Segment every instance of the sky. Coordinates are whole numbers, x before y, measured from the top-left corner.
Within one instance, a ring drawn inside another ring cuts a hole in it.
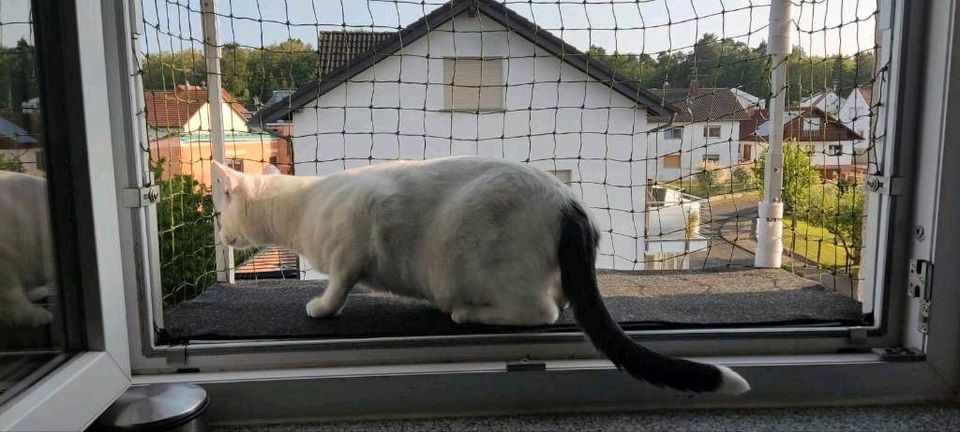
[[[770,0],[585,0],[497,0],[581,50],[595,44],[610,51],[656,54],[663,51],[687,50],[706,32],[756,45],[767,38],[767,26]],[[259,47],[292,38],[315,42],[317,30],[356,29],[394,31],[444,4],[445,0],[218,0],[220,34],[222,43],[235,42],[245,46]],[[819,55],[849,55],[873,48],[876,0],[793,0],[792,16],[795,26],[792,36],[792,45],[800,45],[807,53]],[[145,26],[145,50],[152,52],[198,47],[201,36],[199,0],[140,0]],[[13,46],[20,37],[30,38],[30,25],[24,24],[29,18],[29,0],[3,0],[0,4],[0,46]]]

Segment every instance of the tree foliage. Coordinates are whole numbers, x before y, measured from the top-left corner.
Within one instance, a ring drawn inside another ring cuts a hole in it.
[[[273,90],[298,88],[317,79],[318,69],[316,50],[310,45],[298,39],[291,39],[259,49],[230,44],[222,48],[221,70],[223,87],[234,96],[244,103],[251,104],[258,100],[264,102],[271,97]],[[206,80],[206,66],[202,51],[189,49],[184,51],[154,53],[147,56],[142,65],[143,82],[145,90],[169,90],[180,84],[204,84]]]
[[[593,46],[587,51],[590,57],[606,63],[624,79],[645,88],[661,88],[667,83],[674,87],[687,87],[695,76],[702,87],[716,87],[737,88],[761,98],[770,97],[770,67],[765,42],[754,48],[743,42],[706,33],[697,41],[692,50],[682,51],[662,52],[654,58],[647,54],[611,53],[600,47]],[[845,96],[854,87],[872,82],[875,58],[873,51],[864,51],[848,57],[835,56],[827,58],[807,55],[801,47],[795,47],[788,59],[788,102],[795,104],[808,95],[836,87],[838,94]]]
[[[36,61],[35,48],[22,38],[12,47],[6,47],[0,46],[0,108],[4,108],[16,110],[20,108],[22,103],[39,95],[39,91],[35,65]]]
[[[794,213],[802,217],[810,210],[811,187],[820,183],[820,175],[816,168],[811,164],[809,153],[794,141],[784,142],[783,149],[784,158],[783,167],[783,183],[782,200],[785,206],[785,211]],[[769,149],[765,148],[760,154],[754,170],[761,187],[765,187],[764,182],[764,172]]]

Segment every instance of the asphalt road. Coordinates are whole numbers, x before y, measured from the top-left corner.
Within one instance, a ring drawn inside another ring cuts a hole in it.
[[[751,267],[753,263],[756,244],[753,238],[753,225],[757,215],[759,194],[752,194],[712,201],[702,211],[702,220],[706,223],[701,229],[701,234],[710,239],[708,248],[691,253],[689,268],[696,269],[736,267]],[[855,281],[846,275],[832,274],[827,270],[817,268],[817,264],[801,257],[783,256],[783,267],[797,275],[817,282],[834,292],[856,298]]]

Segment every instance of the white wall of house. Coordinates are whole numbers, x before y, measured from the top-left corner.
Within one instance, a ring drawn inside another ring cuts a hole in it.
[[[526,162],[546,170],[561,171],[560,176],[569,175],[575,189],[592,209],[602,235],[598,268],[642,269],[644,196],[647,113],[633,101],[587,75],[481,14],[473,18],[463,13],[420,39],[411,42],[399,53],[380,62],[293,113],[293,144],[297,175],[324,175],[371,163],[400,159],[426,159],[454,155],[479,155]],[[503,57],[504,95],[504,110],[477,114],[445,111],[444,58],[458,56]]]
[[[37,176],[44,176],[43,164],[42,159],[39,164],[37,160],[43,158],[43,148],[6,149],[0,150],[0,155],[3,155],[6,160],[19,160],[22,165],[24,173]]]
[[[829,92],[817,93],[801,101],[800,107],[808,107],[812,106],[817,108],[832,115],[838,115],[841,107],[845,101],[833,91],[827,91]]]
[[[739,121],[715,121],[677,124],[673,127],[683,127],[682,138],[674,138],[668,129],[649,135],[647,152],[649,178],[661,181],[670,181],[689,176],[699,171],[706,157],[715,158],[721,166],[732,166],[738,162],[740,149],[739,135],[740,131]],[[704,137],[704,128],[719,127],[720,137]],[[674,167],[675,157],[678,153],[680,157],[680,164],[678,168]]]
[[[834,167],[845,166],[854,164],[854,141],[850,140],[842,141],[802,141],[798,143],[809,151],[812,165],[818,167]]]
[[[211,116],[209,103],[205,103],[196,113],[187,120],[183,127],[184,133],[199,133],[204,134],[209,132],[211,128],[210,123]],[[229,103],[222,103],[222,111],[223,127],[225,131],[244,132],[249,132],[249,129],[243,116],[236,112]]]
[[[861,151],[866,149],[870,132],[870,104],[863,96],[858,88],[854,88],[845,100],[840,110],[838,117],[843,124],[866,139],[855,142],[855,148]]]

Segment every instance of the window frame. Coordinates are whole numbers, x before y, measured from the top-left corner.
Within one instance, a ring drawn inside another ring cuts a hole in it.
[[[720,138],[722,134],[722,127],[719,125],[703,125],[703,138]],[[716,135],[713,134],[714,131],[716,131]]]
[[[131,377],[126,316],[122,312],[126,303],[122,274],[120,236],[116,229],[118,192],[113,181],[113,159],[106,157],[118,143],[113,141],[111,118],[106,109],[109,97],[106,92],[109,73],[118,74],[119,70],[109,71],[105,57],[113,40],[104,37],[102,18],[116,5],[90,1],[78,8],[74,1],[34,1],[32,7],[35,19],[44,121],[46,126],[48,177],[54,233],[57,242],[58,284],[76,289],[63,290],[63,301],[67,306],[67,352],[58,358],[59,365],[49,368],[37,382],[0,407],[0,430],[22,431],[45,430],[83,430],[130,385]],[[70,304],[82,308],[78,315],[70,317]],[[83,102],[75,104],[56,103],[69,100]]]
[[[720,154],[704,154],[703,156],[702,154],[701,162],[705,163],[707,162],[720,163]]]
[[[682,141],[683,135],[683,127],[673,127],[667,128],[664,132],[664,139],[681,139]]]
[[[732,404],[731,400],[707,396],[694,399],[662,392],[627,379],[585,343],[581,333],[482,335],[406,338],[276,341],[245,341],[154,346],[152,331],[143,332],[144,318],[130,321],[142,327],[131,335],[136,384],[186,381],[203,383],[214,399],[231,400],[230,407],[212,405],[213,419],[263,419],[296,416],[350,415],[362,406],[366,415],[492,411],[586,406],[584,400],[614,406],[712,406]],[[876,196],[868,205],[881,216],[872,219],[867,228],[882,234],[871,240],[876,256],[869,254],[863,259],[873,262],[874,272],[866,274],[868,284],[886,284],[868,300],[883,300],[887,309],[874,308],[874,327],[786,328],[633,331],[629,334],[653,350],[740,366],[757,389],[734,402],[756,404],[874,401],[879,393],[889,400],[907,401],[943,397],[953,391],[932,362],[885,363],[872,354],[839,354],[879,346],[924,346],[909,325],[917,308],[901,294],[906,282],[906,262],[913,241],[892,222],[910,220],[914,205],[894,196]],[[885,89],[891,96],[878,126],[892,141],[909,142],[917,127],[902,120],[917,102],[920,70],[918,58],[923,58],[925,5],[893,0],[881,0],[878,36],[894,42],[877,56],[893,63],[888,81],[897,84]],[[885,175],[904,177],[913,175],[912,157],[893,157],[902,152],[894,146],[880,146]],[[527,373],[506,372],[505,361],[543,360],[547,371]],[[310,397],[297,398],[288,406],[261,403],[271,397],[326,394],[334,398],[352,398],[339,404]],[[956,353],[940,347],[938,368],[956,368]],[[574,392],[543,391],[572,376]],[[379,390],[362,401],[348,390],[374,386]],[[823,380],[824,375],[841,373],[859,384],[850,387],[837,380]],[[457,403],[436,406],[437,394],[462,396]],[[937,308],[958,309],[957,299],[937,304]],[[145,289],[142,285],[127,287],[132,296]],[[142,306],[132,302],[127,307],[135,315]],[[510,406],[511,395],[527,395]],[[914,197],[931,205],[933,196]],[[888,377],[893,375],[905,377],[892,383]],[[937,322],[932,325],[948,327],[956,324]],[[943,273],[956,275],[957,269],[948,268]],[[232,371],[253,366],[259,370]],[[927,140],[926,146],[941,144]]]
[[[678,152],[674,153],[668,154],[662,157],[662,165],[664,169],[682,169],[683,164],[682,161],[682,155]],[[667,162],[669,157],[669,160],[673,160],[673,158],[676,158],[676,166],[670,166]]]
[[[507,76],[505,76],[504,63],[509,60],[504,57],[482,56],[448,56],[442,58],[443,64],[444,104],[443,111],[470,113],[480,113],[503,112],[506,108],[505,94],[507,85]],[[481,69],[480,84],[478,84],[476,107],[460,107],[454,106],[455,100],[455,86],[453,81],[456,76],[456,63],[460,61],[477,61],[481,62]],[[488,61],[493,62],[498,62],[501,81],[497,86],[483,85],[483,71],[487,68],[483,65]],[[482,106],[483,98],[483,92],[489,89],[494,90],[498,90],[497,106],[490,107]],[[453,76],[446,76],[447,62],[452,62],[454,70]]]

